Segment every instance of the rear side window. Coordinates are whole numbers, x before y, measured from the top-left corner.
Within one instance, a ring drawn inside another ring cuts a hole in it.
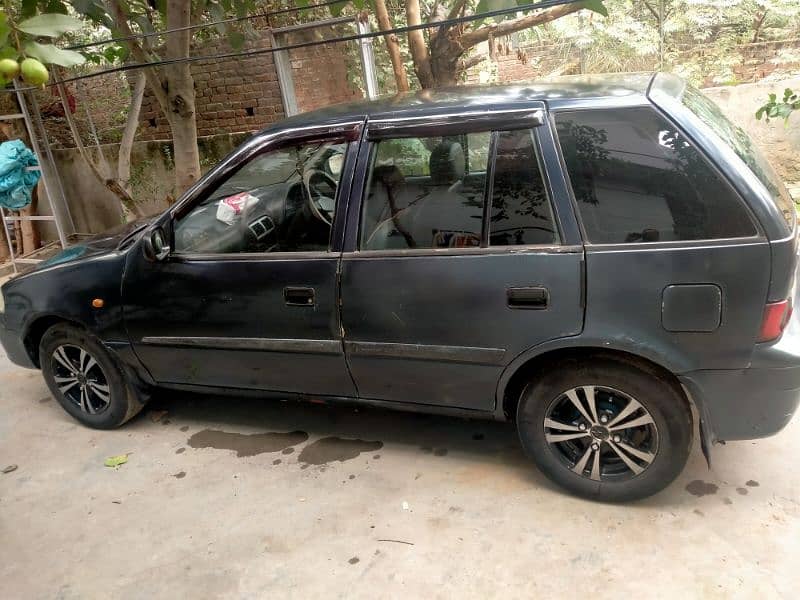
[[[588,241],[595,243],[626,243],[718,239],[754,236],[756,229],[746,209],[734,191],[675,127],[650,108],[561,112],[555,115],[562,151]]]
[[[457,136],[387,139],[377,142],[373,148],[367,194],[362,210],[361,233],[361,250],[458,248],[480,247],[488,154],[489,132]]]
[[[501,131],[497,135],[490,221],[490,246],[531,245],[551,244],[557,241],[552,213],[535,148],[532,130]]]
[[[537,154],[533,132],[527,129],[518,131],[478,132],[454,136],[386,139],[375,143],[372,150],[370,171],[361,215],[360,250],[427,249],[551,244],[557,241],[556,229]],[[487,193],[491,194],[489,211],[485,211]],[[486,182],[491,163],[493,175],[491,181]],[[484,214],[489,217],[488,228],[484,224]]]

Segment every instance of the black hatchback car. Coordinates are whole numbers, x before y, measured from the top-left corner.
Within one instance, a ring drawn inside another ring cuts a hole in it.
[[[139,411],[153,388],[248,392],[515,421],[524,448],[548,476],[576,494],[610,500],[638,499],[664,488],[683,469],[697,428],[705,451],[715,441],[757,438],[775,433],[790,420],[800,396],[800,339],[792,312],[798,245],[794,206],[778,179],[742,130],[730,123],[711,101],[673,75],[572,78],[514,87],[467,87],[334,107],[288,119],[260,132],[222,162],[165,213],[149,222],[72,247],[36,270],[4,284],[3,344],[14,363],[41,369],[52,392],[68,413],[92,428],[118,427]]]

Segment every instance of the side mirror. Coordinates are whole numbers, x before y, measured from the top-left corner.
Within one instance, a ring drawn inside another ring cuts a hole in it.
[[[160,225],[146,232],[143,242],[143,251],[146,258],[151,261],[163,261],[169,256],[171,249],[167,242],[167,237],[164,228]]]

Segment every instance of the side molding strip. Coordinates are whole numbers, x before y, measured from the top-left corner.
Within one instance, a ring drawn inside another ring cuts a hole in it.
[[[302,353],[317,354],[342,354],[341,342],[336,340],[290,339],[217,337],[171,337],[149,336],[142,339],[142,344],[210,349],[235,350],[252,350],[270,352]]]
[[[492,348],[414,344],[347,341],[345,345],[346,350],[355,356],[368,357],[395,358],[421,360],[431,360],[492,365],[501,365],[507,350],[500,348]]]

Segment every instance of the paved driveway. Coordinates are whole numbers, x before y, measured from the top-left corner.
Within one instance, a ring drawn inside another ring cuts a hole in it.
[[[389,412],[231,398],[161,394],[144,413],[119,431],[101,432],[78,426],[51,398],[38,372],[15,368],[0,355],[0,468],[16,463],[17,470],[0,476],[0,586],[3,598],[491,598],[533,598],[582,594],[595,598],[666,598],[795,597],[800,581],[800,423],[797,419],[776,438],[717,447],[711,472],[696,448],[685,473],[665,493],[629,506],[602,505],[570,497],[548,483],[522,455],[514,430],[509,425]],[[117,469],[102,466],[106,457],[130,452],[128,462]]]

